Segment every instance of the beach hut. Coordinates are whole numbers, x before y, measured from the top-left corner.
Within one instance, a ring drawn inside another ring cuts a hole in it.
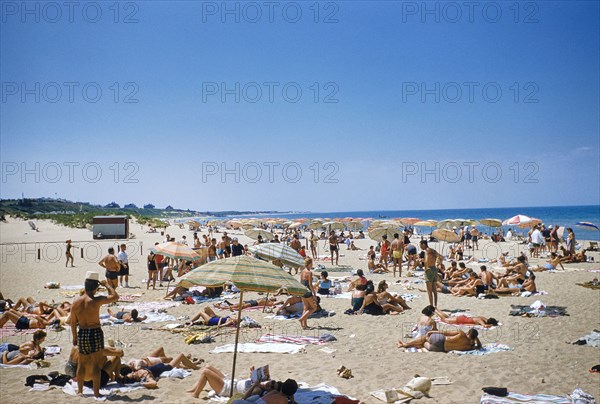
[[[124,216],[97,216],[93,217],[92,223],[93,239],[127,239],[129,234],[129,221],[128,216],[122,215]]]

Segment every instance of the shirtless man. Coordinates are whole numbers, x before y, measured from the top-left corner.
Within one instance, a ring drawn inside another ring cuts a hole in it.
[[[224,248],[224,252],[225,258],[230,257],[231,255],[231,245],[232,241],[231,237],[228,236],[227,232],[224,232],[223,235]]]
[[[421,240],[420,243],[421,250],[425,251],[424,267],[425,265],[425,275],[426,285],[429,302],[433,307],[437,307],[437,291],[436,284],[438,276],[437,277],[437,272],[436,261],[442,261],[442,256],[436,251],[428,246],[427,240]]]
[[[77,346],[79,351],[79,359],[77,369],[78,395],[82,395],[84,380],[92,380],[95,398],[100,398],[101,370],[106,361],[103,351],[104,347],[104,338],[99,317],[100,307],[104,304],[109,304],[117,301],[119,297],[113,286],[112,282],[106,281],[99,282],[99,273],[88,270],[86,274],[85,287],[85,293],[76,299],[72,305],[70,323],[72,332],[73,346]],[[94,296],[100,284],[107,288],[108,296]]]
[[[487,269],[485,265],[484,265],[480,267],[480,278],[485,286],[488,288],[492,286],[495,278],[494,276],[491,272],[487,271]]]
[[[105,276],[107,281],[111,284],[112,288],[116,289],[118,285],[118,279],[121,267],[118,260],[114,254],[114,248],[110,247],[108,250],[108,254],[99,261],[99,265],[105,269]]]
[[[404,241],[399,238],[399,233],[394,233],[394,239],[391,244],[391,248],[393,261],[393,275],[395,278],[396,269],[397,264],[399,268],[399,277],[403,276],[402,275],[402,257],[404,253]]]
[[[318,257],[317,253],[317,249],[318,237],[315,235],[313,230],[311,230],[310,233],[309,240],[308,238],[311,254],[314,260]]]
[[[217,256],[217,246],[216,239],[212,238],[208,246],[208,262],[211,262],[216,260]]]
[[[334,257],[334,252],[335,254],[335,265],[338,266],[339,264],[339,254],[338,239],[335,233],[336,232],[332,230],[330,233],[329,241],[329,245],[331,254],[331,261],[333,265]]]
[[[294,234],[291,242],[290,243],[290,247],[294,249],[294,250],[298,252],[299,251],[301,246],[301,241],[300,243],[298,234]]]
[[[398,341],[397,346],[401,348],[415,347],[420,348],[424,347],[432,352],[449,352],[454,350],[459,351],[469,351],[475,349],[481,349],[481,343],[478,338],[478,331],[472,328],[466,333],[461,330],[453,331],[430,331],[423,337],[419,337],[407,342]]]

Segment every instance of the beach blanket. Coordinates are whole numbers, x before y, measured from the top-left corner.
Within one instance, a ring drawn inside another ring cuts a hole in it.
[[[0,339],[6,337],[19,335],[30,334],[34,333],[36,331],[35,329],[17,330],[12,322],[8,322],[3,326],[5,327],[0,328]]]
[[[577,283],[577,285],[587,288],[595,290],[600,290],[600,283],[596,282],[588,281],[590,282],[581,283]]]
[[[541,295],[548,295],[549,293],[545,291],[540,291],[532,292],[528,291],[524,291],[519,295],[522,297],[527,297]]]
[[[600,347],[600,332],[596,330],[595,329],[592,333],[582,337],[572,343],[572,344],[581,345],[588,345],[594,347]]]
[[[124,310],[130,311],[136,308],[140,312],[158,311],[173,307],[177,307],[181,304],[177,302],[167,301],[151,301],[149,302],[141,302],[124,306]]]
[[[302,314],[300,313],[293,313],[295,314],[285,315],[274,315],[266,316],[264,317],[268,319],[279,320],[288,320],[300,318]],[[337,314],[333,311],[322,310],[312,314],[309,318],[313,319],[318,318],[322,318],[331,317]]]
[[[426,348],[422,348],[410,347],[408,348],[401,348],[399,349],[403,352],[415,353],[422,352],[429,352]]]
[[[500,397],[488,394],[483,394],[480,400],[480,404],[516,404],[520,403],[551,404],[571,404],[575,403],[580,404],[595,404],[596,402],[592,395],[588,394],[579,388],[578,388],[566,397],[541,394],[533,395],[527,395],[510,392],[507,397]]]
[[[530,306],[516,305],[511,305],[511,309],[509,315],[513,316],[536,317],[549,317],[566,316],[570,315],[566,313],[566,307],[560,306],[543,306],[543,308],[538,309]]]
[[[345,396],[340,393],[338,389],[332,386],[322,383],[315,386],[310,386],[306,383],[300,381],[298,391],[294,394],[294,398],[297,403],[325,404],[329,404],[333,403],[336,397],[344,397],[352,402],[358,404],[358,400],[353,401],[350,397]],[[209,402],[227,403],[230,398],[228,397],[222,397],[212,394],[214,395],[209,394]],[[253,403],[257,398],[257,396],[252,396],[246,401],[239,401],[242,403]]]
[[[131,302],[136,300],[144,294],[142,293],[140,294],[133,294],[119,295],[119,297],[118,301],[121,302]]]
[[[124,393],[144,388],[141,383],[137,383],[125,385],[121,385],[116,382],[110,382],[105,386],[100,389],[100,394],[104,396],[112,396],[117,393]],[[73,396],[77,396],[77,382],[70,381],[72,383],[67,383],[62,389],[64,393]],[[93,397],[93,392],[92,388],[84,386],[83,391],[83,397]],[[34,388],[29,391],[34,391],[36,385],[34,385]]]
[[[490,343],[483,346],[481,350],[461,351],[451,351],[448,353],[453,353],[459,355],[467,355],[482,356],[487,354],[500,352],[512,350],[509,346],[503,344],[495,343]]]
[[[265,334],[256,340],[257,343],[269,343],[274,342],[285,343],[289,343],[301,345],[304,344],[323,345],[330,341],[334,341],[337,339],[330,334],[325,334],[319,337],[303,336],[289,336],[269,334]]]
[[[299,345],[284,343],[246,343],[238,344],[238,352],[251,353],[280,353],[295,354],[305,349],[306,345]],[[216,348],[209,352],[212,353],[230,353],[234,352],[234,344],[227,344]]]
[[[79,292],[81,289],[84,289],[84,285],[62,285],[60,289],[66,290],[75,291]]]

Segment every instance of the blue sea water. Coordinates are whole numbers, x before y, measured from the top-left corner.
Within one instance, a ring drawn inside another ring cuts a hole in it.
[[[504,220],[516,215],[521,214],[540,219],[547,225],[557,225],[573,228],[577,239],[586,240],[600,240],[600,231],[590,230],[575,226],[576,222],[591,222],[598,226],[600,225],[600,205],[592,205],[590,206],[571,206],[537,207],[497,208],[426,210],[405,210],[361,211],[350,212],[346,211],[332,212],[313,212],[270,214],[265,216],[293,219],[298,218],[342,218],[346,217],[361,218],[371,218],[375,219],[383,217],[388,218],[415,217],[424,220],[430,219],[439,220],[460,218],[465,219],[474,219],[493,218]]]

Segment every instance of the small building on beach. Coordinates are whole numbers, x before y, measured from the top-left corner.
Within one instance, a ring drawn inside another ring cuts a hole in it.
[[[127,239],[129,234],[129,229],[128,216],[124,215],[120,216],[97,216],[93,217],[92,223],[93,239]]]

